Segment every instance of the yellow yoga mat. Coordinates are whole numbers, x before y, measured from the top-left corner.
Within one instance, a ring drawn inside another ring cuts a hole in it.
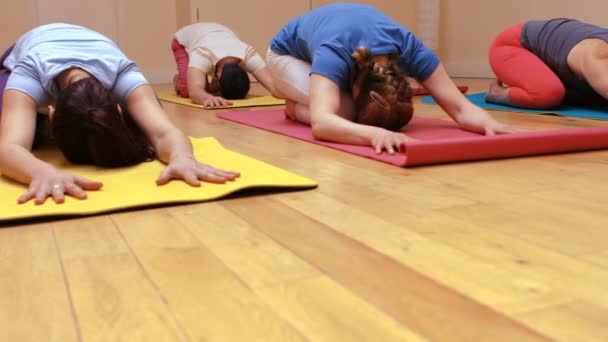
[[[241,100],[230,100],[233,104],[228,107],[207,107],[193,103],[189,98],[184,98],[176,95],[174,91],[171,90],[167,91],[163,91],[157,92],[157,96],[164,101],[180,104],[193,107],[205,109],[221,109],[243,107],[269,106],[280,105],[284,105],[286,101],[270,96],[260,96],[250,95],[246,98]]]
[[[66,171],[80,175],[90,179],[103,182],[103,188],[99,191],[89,191],[87,200],[80,200],[67,196],[64,204],[57,204],[49,197],[43,205],[36,205],[31,201],[24,204],[17,204],[17,198],[27,190],[26,186],[14,182],[4,177],[0,177],[0,221],[49,216],[78,215],[94,214],[129,208],[163,204],[208,201],[223,197],[240,190],[261,187],[303,189],[317,187],[317,182],[235,152],[223,148],[215,138],[195,139],[191,138],[196,156],[199,161],[224,169],[237,171],[242,174],[236,181],[220,184],[202,183],[200,187],[191,187],[182,181],[174,180],[164,186],[157,186],[155,182],[164,166],[160,161],[147,162],[135,166],[113,169],[105,169],[92,166],[78,166],[67,163],[57,148],[42,150],[36,153],[38,157]]]

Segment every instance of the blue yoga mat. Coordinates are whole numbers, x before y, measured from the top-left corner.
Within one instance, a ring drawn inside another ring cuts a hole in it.
[[[562,116],[585,118],[604,120],[608,120],[608,106],[591,108],[587,107],[566,106],[562,106],[556,109],[544,110],[526,109],[508,106],[489,103],[485,102],[485,93],[478,93],[465,96],[473,103],[484,109],[504,111],[508,111],[535,114],[554,114]],[[423,103],[436,104],[435,100],[432,97],[428,96],[421,99]]]

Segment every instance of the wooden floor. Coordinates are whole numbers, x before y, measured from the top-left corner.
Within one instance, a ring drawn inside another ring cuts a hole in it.
[[[0,228],[0,341],[480,341],[607,341],[608,333],[608,151],[593,152],[444,165],[404,169],[218,119],[212,112],[164,103],[173,121],[192,136],[215,136],[225,147],[319,181],[318,189],[297,192],[249,193],[213,202],[134,211],[76,219],[52,220]],[[604,122],[548,116],[492,112],[497,118],[522,128],[541,129],[569,126],[608,125]],[[417,116],[445,117],[437,106],[417,104]],[[470,85],[473,91],[484,90],[488,81],[458,79],[457,83]]]

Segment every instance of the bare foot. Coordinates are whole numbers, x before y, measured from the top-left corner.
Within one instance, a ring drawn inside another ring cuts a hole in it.
[[[491,83],[488,91],[485,98],[485,102],[493,103],[509,105],[512,103],[511,102],[508,95],[508,91],[509,87],[502,84],[499,80],[496,80]]]
[[[286,99],[286,103],[285,110],[284,110],[286,118],[290,119],[291,120],[296,121],[296,112],[295,108],[296,104],[295,101],[288,99]]]

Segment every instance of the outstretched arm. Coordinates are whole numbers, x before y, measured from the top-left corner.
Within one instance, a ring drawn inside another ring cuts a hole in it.
[[[189,67],[187,72],[188,78],[188,91],[190,95],[190,99],[195,103],[210,107],[226,107],[233,103],[219,96],[215,96],[207,91],[207,74],[196,68]]]
[[[273,96],[277,97],[281,96],[277,93],[277,91],[274,85],[272,76],[270,70],[267,66],[264,66],[264,67],[252,74],[254,75],[254,76]]]
[[[29,186],[29,190],[18,199],[18,203],[24,203],[34,198],[36,204],[42,204],[50,195],[58,203],[64,202],[64,194],[66,193],[78,199],[83,199],[87,196],[85,190],[99,190],[103,184],[57,170],[54,166],[35,157],[30,151],[34,140],[36,121],[36,104],[34,100],[23,92],[11,89],[4,92],[2,115],[0,126],[0,170],[3,175]]]
[[[240,175],[236,172],[220,170],[208,165],[200,163],[194,158],[191,144],[187,137],[177,128],[172,124],[157,101],[154,91],[149,85],[142,85],[135,89],[127,98],[127,106],[134,119],[143,130],[155,149],[159,159],[167,165],[157,180],[158,185],[166,184],[172,179],[182,179],[192,186],[200,186],[200,180],[216,183],[223,183],[229,180],[233,180]]]
[[[404,134],[399,132],[392,132],[382,128],[359,124],[348,120],[339,115],[347,107],[345,101],[341,101],[341,91],[337,84],[325,77],[314,73],[311,77],[310,104],[311,124],[314,138],[348,144],[365,145],[372,146],[378,154],[385,150],[391,154],[397,151],[404,151],[405,147],[405,143],[411,139]]]
[[[429,78],[421,83],[430,93],[437,102],[448,115],[462,127],[467,130],[488,135],[508,133],[515,131],[513,128],[498,122],[494,119],[484,110],[470,102],[458,89],[449,77],[441,63]]]

